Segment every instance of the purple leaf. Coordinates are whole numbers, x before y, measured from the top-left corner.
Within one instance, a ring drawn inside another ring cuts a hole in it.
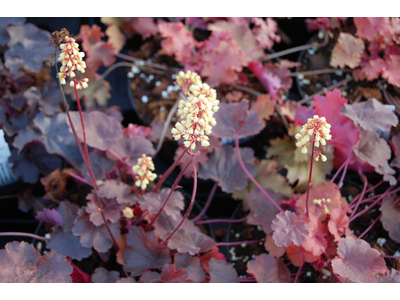
[[[266,254],[262,254],[255,257],[255,259],[248,262],[247,265],[247,273],[253,275],[259,283],[290,283],[290,272],[289,270],[280,258],[275,258],[274,256]]]
[[[55,155],[48,154],[44,148],[39,144],[31,144],[26,147],[19,154],[17,149],[12,149],[12,154],[9,158],[9,162],[13,163],[12,170],[15,176],[19,176],[26,182],[34,184],[38,181],[40,174],[47,175],[53,171],[57,169],[61,169],[62,163],[61,158]]]
[[[51,56],[48,54],[54,52],[54,48],[50,43],[49,39],[50,35],[49,31],[41,30],[33,24],[28,23],[23,25],[11,26],[6,29],[10,37],[8,44],[9,49],[5,52],[5,66],[10,70],[12,74],[16,75],[21,66],[26,70],[39,73],[44,61]]]
[[[275,244],[279,247],[283,246],[288,247],[292,242],[299,247],[306,239],[309,233],[309,225],[304,221],[299,216],[294,213],[289,211],[280,212],[273,221],[271,227],[274,231],[273,236],[274,241],[275,239]]]
[[[71,277],[69,276],[72,272],[72,268],[64,256],[52,252],[42,256],[40,254],[32,245],[25,242],[14,242],[6,244],[5,250],[0,250],[0,282],[5,283],[71,283]]]
[[[189,276],[188,272],[182,269],[175,269],[175,266],[172,264],[166,264],[162,269],[161,273],[160,278],[153,281],[155,283],[191,283],[194,282],[187,277]]]
[[[225,261],[212,258],[209,263],[210,275],[210,283],[237,283],[239,282],[238,275],[234,267],[229,263]]]
[[[119,274],[119,272],[115,271],[109,271],[102,267],[98,267],[94,272],[92,276],[92,281],[95,283],[115,283],[120,279]]]
[[[140,201],[140,206],[142,210],[147,210],[151,213],[154,214],[158,213],[161,207],[171,190],[171,189],[167,188],[163,188],[159,194],[156,194],[152,192],[146,193]],[[178,191],[174,191],[171,196],[167,204],[164,208],[164,212],[174,220],[178,220],[181,219],[181,212],[184,207],[184,198],[182,194]]]
[[[172,262],[169,253],[169,249],[166,247],[158,247],[158,239],[155,234],[154,231],[146,232],[140,227],[132,226],[126,236],[127,246],[124,253],[123,258],[126,263],[124,267],[126,271],[131,272],[131,276],[137,276],[141,275],[149,268],[161,268],[164,264]]]
[[[107,229],[105,224],[98,226],[95,225],[90,221],[89,214],[85,213],[82,207],[78,212],[78,216],[73,227],[72,231],[75,236],[79,236],[82,246],[89,248],[93,247],[96,250],[101,253],[107,252],[113,246],[113,241]],[[109,224],[111,231],[117,240],[120,235],[119,223]]]
[[[114,169],[116,165],[116,161],[113,161],[108,158],[105,152],[101,151],[95,151],[95,150],[90,152],[89,157],[90,163],[92,168],[93,174],[96,180],[104,180],[105,178],[105,174],[106,172],[110,172]],[[85,164],[86,163],[83,163],[80,170],[86,179],[90,180],[90,176],[88,174],[87,168]]]
[[[137,199],[132,193],[131,189],[129,185],[123,182],[119,182],[118,180],[105,180],[98,191],[98,193],[99,197],[108,198],[110,199],[115,198],[115,199],[119,204],[132,205],[136,203]]]
[[[82,115],[85,127],[87,144],[92,147],[105,151],[111,148],[115,144],[113,143],[123,137],[123,130],[121,124],[115,118],[108,116],[104,113],[99,111],[94,111],[90,112],[83,112]],[[74,126],[77,134],[81,142],[83,142],[83,135],[81,121],[80,117],[79,112],[70,112],[71,119]],[[70,125],[67,119],[68,126]],[[72,129],[70,129],[70,130],[72,134]]]
[[[175,270],[176,269],[183,269],[183,270],[188,272],[189,276],[187,277],[194,282],[197,283],[203,282],[206,276],[204,269],[201,266],[200,259],[197,257],[192,257],[190,254],[186,253],[176,253],[174,257]]]
[[[337,255],[332,261],[333,272],[339,275],[354,282],[369,283],[377,282],[378,280],[373,273],[376,272],[384,274],[387,270],[385,262],[378,250],[374,249],[365,241],[361,239],[356,240],[348,235],[346,238],[342,238],[338,244]]]
[[[371,98],[364,102],[356,103],[351,105],[347,104],[343,104],[346,106],[341,110],[341,114],[346,116],[350,118],[357,123],[364,129],[368,131],[375,131],[379,130],[386,131],[390,131],[391,127],[398,125],[398,119],[395,113],[391,111],[391,110],[374,98]]]
[[[36,128],[27,128],[20,131],[18,135],[14,140],[13,145],[21,151],[26,144],[36,141],[44,145],[48,153],[53,154],[57,154],[63,157],[72,164],[75,168],[79,168],[82,162],[82,158],[74,137],[69,131],[69,128],[65,120],[67,115],[64,113],[59,113],[52,117],[52,118],[45,116],[44,112],[40,112],[33,121],[33,123]]]
[[[50,82],[45,82],[40,89],[41,94],[41,98],[39,100],[39,104],[43,107],[45,114],[49,116],[53,116],[55,114],[60,111],[60,104],[62,103],[63,99],[58,83],[52,81]]]
[[[194,223],[187,219],[185,221],[179,229],[169,240],[167,244],[170,249],[176,250],[180,253],[184,253],[188,252],[192,255],[203,252],[206,252],[212,249],[215,245],[215,241],[208,236],[202,233],[199,228],[194,225]],[[154,230],[157,236],[163,239],[167,238],[170,233],[177,227],[182,218],[181,216],[179,220],[175,220],[170,217],[164,212],[162,212],[154,224],[155,230]]]
[[[381,206],[382,212],[382,216],[381,220],[383,228],[389,233],[389,237],[398,243],[400,243],[400,204],[399,200],[394,206],[393,204],[394,200],[393,196],[389,196],[384,199]]]
[[[25,23],[26,22],[26,18],[22,17],[3,17],[1,18],[0,19],[0,45],[3,46],[4,46],[9,42],[10,38],[10,37],[6,29],[8,25],[21,25]]]
[[[140,136],[124,135],[123,138],[116,141],[114,145],[111,149],[126,161],[126,163],[132,166],[136,165],[139,157],[140,159],[144,153],[148,156],[152,156],[155,152],[153,145],[149,140]],[[108,158],[112,160],[117,160],[111,153],[107,153]]]
[[[47,247],[53,251],[68,257],[78,260],[89,257],[92,253],[91,247],[84,247],[81,243],[79,237],[74,235],[72,231],[73,226],[78,213],[79,208],[77,205],[73,204],[66,200],[63,200],[56,209],[62,218],[62,226],[53,226],[50,239],[47,243]]]
[[[139,283],[153,283],[157,280],[161,280],[160,279],[161,276],[160,273],[152,271],[146,271],[141,277],[139,280]]]
[[[247,223],[254,225],[261,225],[265,233],[268,234],[272,232],[271,226],[272,222],[275,218],[279,211],[261,192],[258,188],[254,188],[246,195],[245,202],[250,207],[250,212],[247,218]],[[274,199],[277,204],[282,200],[282,196],[280,194],[276,193],[269,189],[266,189],[266,192]]]
[[[115,282],[117,283],[137,283],[137,282],[134,278],[130,277],[126,278],[122,278],[119,280]]]
[[[259,123],[259,117],[256,111],[248,110],[249,101],[244,99],[242,101],[235,103],[226,104],[221,102],[219,105],[219,109],[214,116],[217,123],[212,132],[213,135],[222,138],[234,138],[236,134],[240,137],[245,137],[257,134],[266,126],[263,124]]]
[[[63,222],[63,221],[62,217],[60,213],[54,209],[51,209],[45,208],[43,211],[38,213],[35,218],[38,220],[44,221],[50,223],[60,226],[62,226]]]
[[[248,186],[248,178],[241,167],[236,154],[235,148],[229,145],[226,145],[220,150],[215,151],[208,159],[207,163],[201,165],[200,171],[198,177],[202,179],[211,179],[217,182],[223,191],[227,193],[232,193],[234,189],[240,190]],[[247,169],[253,177],[255,175],[256,171],[252,165],[254,158],[254,151],[250,148],[240,148],[240,155]]]
[[[118,221],[120,217],[120,213],[127,205],[120,204],[112,197],[108,198],[102,197],[99,194],[99,199],[102,205],[102,210],[104,214],[106,220],[114,223]],[[88,194],[87,198],[89,201],[85,210],[89,215],[89,217],[93,224],[97,226],[104,224],[104,220],[103,220],[100,208],[98,205],[95,194],[93,193]]]

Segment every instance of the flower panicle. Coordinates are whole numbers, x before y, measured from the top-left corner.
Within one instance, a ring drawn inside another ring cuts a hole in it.
[[[321,145],[326,145],[326,141],[331,140],[332,136],[330,135],[330,131],[331,125],[327,123],[325,117],[319,117],[318,115],[314,115],[313,118],[309,118],[306,124],[302,126],[302,128],[299,133],[296,134],[295,137],[297,141],[296,146],[302,148],[301,151],[303,154],[307,154],[307,145],[312,142],[314,142],[315,147],[319,147]],[[319,161],[319,157],[324,163],[327,159],[326,156],[318,152],[318,154],[314,160]]]
[[[195,73],[189,71],[186,73],[180,72],[177,80],[179,84],[183,78],[192,78],[192,83],[189,87],[186,100],[180,100],[177,112],[177,114],[180,118],[180,122],[177,122],[171,132],[175,140],[183,138],[185,147],[194,150],[198,141],[202,146],[206,147],[210,145],[208,136],[211,135],[212,127],[216,125],[216,121],[213,115],[219,108],[219,100],[216,99],[217,95],[215,90],[211,88],[206,83],[198,82],[199,76]]]
[[[69,77],[73,78],[76,76],[75,71],[77,70],[81,72],[81,73],[85,73],[86,63],[81,59],[86,56],[84,52],[79,52],[79,46],[72,37],[65,36],[65,43],[60,45],[60,48],[62,51],[58,59],[62,64],[58,76],[61,84],[66,85],[66,78]],[[71,81],[70,85],[73,87],[76,83],[76,89],[87,88],[89,79],[85,78],[78,81],[77,80]]]
[[[137,174],[135,177],[135,185],[139,187],[141,187],[141,189],[145,190],[150,181],[154,181],[155,180],[157,176],[156,174],[151,172],[155,170],[154,164],[151,157],[147,157],[144,153],[141,158],[138,159],[138,163],[131,169]]]

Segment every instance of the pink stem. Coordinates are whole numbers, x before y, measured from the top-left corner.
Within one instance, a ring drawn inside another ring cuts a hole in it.
[[[297,283],[299,276],[303,267],[304,263],[299,267],[299,268],[296,274],[294,281],[294,283]]]
[[[217,181],[213,186],[213,187],[208,198],[204,207],[202,210],[199,214],[199,215],[192,219],[192,220],[195,224],[206,212],[212,200],[215,193],[216,189],[218,185]]]
[[[63,172],[67,174],[75,179],[92,187],[93,187],[93,186],[92,182],[89,181],[78,175],[64,169]]]
[[[230,242],[225,242],[217,243],[216,246],[235,246],[243,244],[258,243],[263,242],[264,244],[265,240],[248,240],[246,241]]]
[[[360,172],[360,176],[363,177],[364,181],[364,186],[361,194],[354,209],[353,210],[352,215],[351,213],[350,218],[354,215],[358,208],[365,194],[367,185],[368,183],[368,181],[365,175]]]
[[[384,182],[383,178],[379,183],[372,187],[366,190],[365,193],[368,193],[374,190]],[[354,207],[356,204],[357,199],[361,196],[359,195],[357,195],[350,204],[350,207]]]
[[[244,222],[248,219],[247,218],[246,216],[245,218],[233,220],[231,219],[215,219],[209,220],[197,221],[196,224],[201,224],[218,223],[237,223]]]
[[[310,165],[309,179],[307,189],[306,199],[305,216],[308,217],[309,205],[309,196],[310,186],[313,184],[311,183],[312,173],[314,157],[315,141],[313,141],[312,146],[311,158]]]
[[[146,229],[146,231],[150,230],[150,229],[152,225],[158,217],[160,215],[167,204],[169,199],[170,199],[172,194],[176,188],[179,182],[187,168],[188,168],[193,159],[192,157],[192,160],[187,163],[185,167],[182,169],[171,188],[170,192],[164,202],[159,211],[153,218],[147,226]]]
[[[39,240],[44,241],[46,241],[50,239],[45,237],[44,237],[29,233],[17,232],[0,232],[0,236],[19,236],[28,237]]]
[[[271,197],[260,185],[249,172],[246,167],[241,157],[239,147],[238,136],[239,135],[235,134],[235,141],[236,151],[239,163],[245,173],[249,178],[256,186],[261,192],[264,196],[266,196],[269,201],[281,212],[285,212],[283,210]]]
[[[374,222],[357,238],[360,239],[365,235],[366,235],[366,234],[379,220],[382,215],[381,213]]]
[[[116,157],[119,162],[123,164],[129,166],[127,167],[132,167],[126,163],[116,152],[111,149],[106,150],[115,157]]]
[[[197,189],[197,172],[196,167],[194,161],[194,156],[193,158],[192,156],[191,161],[193,168],[194,183],[193,188],[192,196],[191,201],[186,213],[178,225],[167,237],[164,241],[159,244],[159,247],[161,247],[165,245],[172,237],[178,230],[182,225],[184,222],[188,217],[193,207],[195,200],[196,193]]]
[[[183,151],[183,152],[179,158],[174,162],[166,172],[162,175],[157,183],[156,187],[154,189],[153,193],[156,193],[161,186],[161,185],[164,181],[175,168],[186,152],[187,151]]]

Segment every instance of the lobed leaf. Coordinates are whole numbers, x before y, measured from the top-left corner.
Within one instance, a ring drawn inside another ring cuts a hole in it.
[[[353,69],[357,67],[361,61],[362,54],[364,53],[364,43],[362,39],[356,38],[352,35],[348,33],[341,32],[338,39],[337,43],[333,49],[330,64],[333,67],[337,67],[344,68],[346,65]]]
[[[193,257],[188,253],[176,253],[174,257],[174,262],[175,268],[176,270],[181,269],[187,272],[188,272],[188,279],[189,279],[196,283],[199,283],[204,281],[206,277],[206,274],[204,270],[201,266],[200,259],[197,257]]]
[[[57,210],[45,208],[45,209],[37,214],[35,218],[38,220],[44,221],[50,223],[60,226],[62,226],[63,222],[63,219],[61,215]]]
[[[379,280],[372,273],[376,272],[384,274],[387,270],[384,258],[380,257],[380,254],[378,250],[374,249],[365,241],[361,239],[355,239],[348,236],[348,237],[341,239],[338,245],[337,255],[335,259],[332,260],[332,268],[335,273],[354,282],[361,282],[365,283],[376,282]]]
[[[255,257],[255,259],[248,262],[247,265],[247,273],[253,275],[259,283],[290,283],[290,272],[289,270],[280,258],[275,258],[274,256],[266,254],[262,254]]]
[[[90,220],[94,225],[99,226],[105,223],[102,217],[102,212],[104,213],[105,219],[111,223],[117,223],[120,217],[120,212],[127,206],[117,202],[114,197],[101,197],[99,194],[99,200],[102,205],[101,211],[95,195],[93,191],[92,193],[88,194],[87,198],[88,202],[85,210],[89,215]]]
[[[309,225],[298,216],[295,213],[288,211],[277,213],[276,218],[272,222],[271,229],[274,230],[273,237],[277,246],[280,247],[284,246],[287,247],[292,243],[299,246],[304,242],[307,237],[309,233]]]
[[[72,272],[72,268],[64,256],[62,255],[51,252],[41,256],[39,252],[32,245],[25,242],[13,242],[5,245],[5,249],[0,251],[0,282],[5,283],[71,283],[71,277],[69,276]]]
[[[104,180],[105,178],[105,174],[106,172],[110,172],[114,169],[116,165],[116,161],[110,160],[107,156],[105,152],[92,150],[89,155],[89,158],[93,173],[94,176],[96,180]],[[90,180],[90,177],[88,173],[87,168],[85,163],[83,163],[80,169],[82,174],[86,179]]]
[[[390,238],[400,244],[400,203],[398,200],[393,206],[394,200],[393,196],[387,196],[383,201],[381,206],[382,212],[382,216],[381,220],[383,228],[389,233]]]
[[[193,281],[188,277],[189,273],[186,271],[182,269],[176,269],[174,264],[167,264],[162,268],[160,278],[153,281],[151,282],[158,283],[192,283]]]
[[[124,267],[126,271],[130,272],[132,277],[141,275],[149,268],[161,268],[165,264],[170,263],[171,259],[169,255],[169,249],[166,247],[158,247],[158,239],[153,231],[145,232],[142,227],[132,226],[126,236],[127,246],[123,258],[126,263]]]
[[[116,283],[119,279],[120,281],[119,272],[115,271],[109,271],[102,267],[96,268],[92,276],[92,281],[95,283]]]
[[[214,259],[216,258],[212,258],[209,263],[210,275],[210,283],[237,283],[239,282],[238,277],[238,275],[234,267],[229,263],[225,261],[219,260]]]
[[[152,214],[157,214],[162,206],[171,190],[170,188],[163,188],[159,194],[154,194],[156,193],[151,192],[144,194],[142,198],[140,199],[139,204],[142,210],[147,210]],[[171,196],[168,202],[163,211],[170,217],[174,220],[181,220],[181,212],[184,207],[184,198],[182,194],[178,191],[174,191]]]

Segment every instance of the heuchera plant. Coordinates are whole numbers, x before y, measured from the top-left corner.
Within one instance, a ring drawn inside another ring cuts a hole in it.
[[[13,173],[28,183],[41,181],[46,191],[45,200],[38,201],[30,192],[20,193],[20,208],[26,211],[33,207],[37,219],[49,225],[50,231],[45,237],[27,233],[5,232],[0,234],[32,237],[40,242],[35,247],[48,249],[42,253],[26,242],[11,242],[0,253],[0,282],[96,282],[101,283],[222,282],[300,282],[305,269],[313,271],[320,282],[399,282],[400,274],[393,264],[399,255],[388,255],[381,249],[377,250],[363,238],[380,221],[392,240],[400,244],[400,206],[397,183],[400,154],[400,135],[393,135],[388,142],[378,134],[398,125],[398,116],[375,98],[350,104],[339,89],[328,89],[324,95],[316,94],[308,107],[287,99],[286,93],[292,85],[290,69],[299,64],[282,59],[272,63],[272,59],[292,52],[265,54],[281,39],[277,32],[277,22],[270,18],[190,18],[168,21],[151,18],[101,18],[107,29],[104,34],[99,27],[83,25],[78,36],[73,38],[66,29],[50,34],[16,17],[0,24],[0,44],[6,47],[0,73],[0,124],[11,141]],[[180,101],[175,102],[161,128],[130,124],[125,128],[121,125],[122,115],[116,108],[103,108],[109,97],[109,86],[104,78],[114,68],[127,65],[156,72],[174,71],[175,84],[180,92]],[[399,43],[398,18],[354,18],[358,37],[342,31],[332,52],[331,66],[352,67],[354,79],[374,80],[380,76],[392,85],[398,86]],[[157,35],[163,55],[173,57],[182,68],[171,67],[119,53],[127,40],[135,34],[141,35],[144,40]],[[259,226],[266,238],[233,242],[218,242],[206,234],[202,223],[244,223]],[[245,205],[246,217],[242,219],[208,219],[205,214],[212,201],[217,187]],[[220,251],[218,247],[262,243],[265,251],[247,262],[246,276],[241,275]],[[241,141],[268,129],[272,118],[278,119],[285,127],[285,134],[270,141],[265,158],[256,157],[253,148],[241,147]],[[178,144],[173,163],[163,174],[157,174],[154,159],[168,135]],[[214,185],[201,212],[194,216],[192,209],[196,200],[198,179],[212,180]],[[343,190],[348,169],[356,170],[362,181],[361,192],[346,198]],[[326,31],[339,28],[344,20],[337,18],[320,18],[308,22],[310,27]],[[359,235],[351,229],[358,219],[379,208],[380,215]],[[53,82],[44,69],[39,69],[50,51],[59,82]],[[68,185],[87,188],[85,199],[75,199],[64,195]],[[178,187],[183,176],[193,179],[193,190],[188,200]],[[180,170],[171,187],[162,184],[178,166]],[[367,175],[371,170],[383,178],[378,184],[370,184]],[[95,266],[91,275],[81,269],[82,263],[91,259]],[[76,101],[77,111],[71,111],[64,95],[70,95]],[[209,32],[204,39],[198,41],[192,33],[197,29]],[[254,78],[264,91],[259,93],[248,80]],[[111,67],[101,77],[97,72],[101,66]],[[117,57],[129,61],[114,64]],[[366,43],[370,53],[364,52]]]

